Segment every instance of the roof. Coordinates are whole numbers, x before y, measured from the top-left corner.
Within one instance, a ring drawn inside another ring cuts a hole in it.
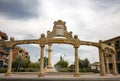
[[[120,37],[120,36],[118,36],[113,38],[103,41],[106,42],[111,41],[117,39],[119,39]]]
[[[6,50],[5,50],[0,47],[0,53],[2,53],[6,54],[7,53]]]
[[[7,41],[8,39],[8,38],[7,34],[0,31],[0,35],[1,37],[6,39]]]
[[[90,65],[92,66],[96,66],[100,65],[100,62],[95,62]]]

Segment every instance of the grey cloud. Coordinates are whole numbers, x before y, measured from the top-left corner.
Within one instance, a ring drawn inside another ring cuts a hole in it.
[[[39,3],[38,0],[0,0],[0,15],[5,16],[6,16],[11,19],[26,19],[33,18],[36,17],[34,18],[38,17],[38,7]]]
[[[21,35],[22,37],[23,35],[23,39],[32,39],[36,37],[31,33],[30,33],[23,31],[21,32],[17,31],[17,34]]]
[[[92,0],[91,5],[93,8],[94,9],[98,11],[107,11],[107,8],[109,10],[110,9],[111,11],[111,8],[115,8],[113,7],[118,8],[120,9],[119,3],[120,5],[120,0]],[[116,10],[118,10],[117,8]]]

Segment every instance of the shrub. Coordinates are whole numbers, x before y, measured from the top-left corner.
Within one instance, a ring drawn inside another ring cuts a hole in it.
[[[7,72],[7,68],[0,68],[0,73],[6,73]]]
[[[96,73],[100,73],[100,71],[96,69],[94,69],[93,72]]]

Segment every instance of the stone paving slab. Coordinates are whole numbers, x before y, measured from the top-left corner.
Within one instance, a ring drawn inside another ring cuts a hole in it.
[[[75,77],[72,75],[45,75],[45,77],[38,77],[37,74],[14,74],[11,76],[3,76],[6,74],[0,74],[0,81],[120,81],[120,75],[116,76],[114,76],[110,74],[107,76],[101,77],[103,76],[99,76],[99,74],[93,74],[87,75],[89,74],[85,75],[80,75],[80,77]]]

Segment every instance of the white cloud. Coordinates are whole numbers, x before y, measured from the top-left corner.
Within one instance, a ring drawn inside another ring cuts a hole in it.
[[[24,20],[14,19],[10,19],[5,16],[0,15],[0,30],[7,33],[9,37],[13,36],[14,37],[18,40],[27,39],[37,39],[39,38],[41,33],[45,33],[46,34],[48,29],[49,30],[52,31],[53,26],[53,22],[58,20],[60,19],[66,22],[66,24],[68,31],[72,31],[74,36],[74,34],[77,34],[80,40],[85,40],[94,41],[98,42],[98,40],[105,40],[120,35],[120,22],[119,24],[120,17],[120,13],[119,8],[120,10],[120,4],[119,6],[120,1],[112,1],[114,2],[106,1],[104,2],[103,0],[99,1],[91,0],[66,0],[62,1],[58,0],[39,0],[40,4],[38,7],[38,13],[39,17],[31,19]],[[74,48],[70,45],[66,45],[62,44],[61,46],[57,45],[57,48],[52,48],[54,49],[58,51],[59,52],[54,51],[53,53],[53,62],[55,62],[59,59],[54,58],[54,57],[58,57],[54,55],[61,54],[65,54],[67,58],[66,59],[72,63],[74,58]],[[94,54],[94,60],[97,61],[98,61],[98,52],[96,48],[84,47],[84,46],[79,48],[79,55],[83,58],[87,57],[92,63],[93,57]],[[35,50],[31,50],[29,51],[33,51]],[[60,48],[61,50],[57,49]],[[62,51],[63,49],[64,51],[64,52]],[[69,51],[70,49],[70,53]]]
[[[91,63],[95,62],[96,60],[98,63],[99,59],[99,55],[98,48],[91,46],[81,46],[79,49],[79,55],[80,59],[83,59],[88,58],[88,59],[90,62]]]

